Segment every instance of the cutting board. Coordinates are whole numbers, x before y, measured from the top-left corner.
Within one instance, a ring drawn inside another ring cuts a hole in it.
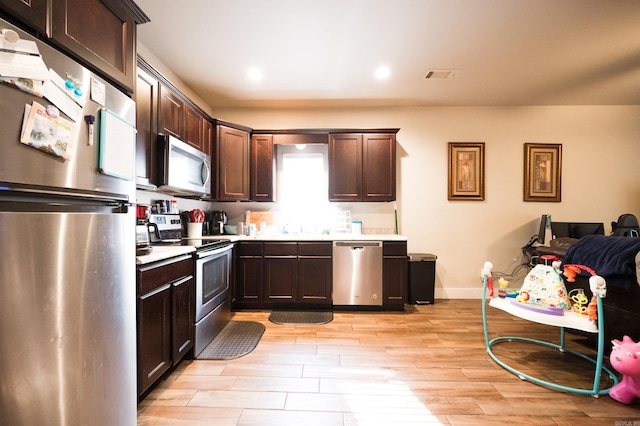
[[[251,211],[247,220],[248,224],[254,223],[258,228],[261,222],[265,222],[267,226],[274,225],[276,224],[275,221],[274,213],[269,211],[267,212],[257,212]]]

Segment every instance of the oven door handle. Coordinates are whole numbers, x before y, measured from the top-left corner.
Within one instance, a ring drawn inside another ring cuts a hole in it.
[[[232,248],[233,244],[229,244],[222,247],[210,250],[199,251],[201,252],[196,251],[196,258],[201,259],[213,256],[224,253]]]

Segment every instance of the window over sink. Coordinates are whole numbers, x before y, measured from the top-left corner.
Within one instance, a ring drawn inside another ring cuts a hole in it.
[[[328,146],[324,144],[309,144],[303,145],[283,144],[276,146],[277,190],[280,207],[280,217],[283,223],[294,228],[294,232],[318,232],[331,226],[331,208],[328,199]]]

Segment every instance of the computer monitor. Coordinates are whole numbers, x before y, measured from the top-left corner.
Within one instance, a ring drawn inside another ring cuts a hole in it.
[[[551,222],[551,226],[553,238],[569,238],[571,233],[570,232],[570,222]]]
[[[576,222],[551,222],[552,233],[554,238],[574,238],[578,239],[588,235],[604,235],[604,223]]]
[[[547,221],[550,221],[551,219],[549,214],[544,214],[541,217],[537,237],[537,241],[540,245],[545,243],[545,232]]]
[[[584,236],[591,235],[604,235],[604,223],[570,223],[570,233],[572,238],[580,238]]]

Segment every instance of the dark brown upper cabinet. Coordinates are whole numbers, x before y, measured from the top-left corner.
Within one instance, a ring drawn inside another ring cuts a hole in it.
[[[274,192],[275,184],[274,180],[275,176],[274,169],[275,166],[274,155],[273,135],[256,134],[251,137],[251,158],[250,163],[251,179],[250,177],[251,192],[250,197],[252,201],[275,201],[275,196]]]
[[[338,133],[329,135],[329,201],[392,201],[396,199],[396,131],[388,133]]]
[[[204,153],[204,136],[203,129],[205,118],[196,110],[186,105],[185,108],[185,136],[184,141],[188,144]]]
[[[150,185],[151,182],[156,182],[157,172],[155,159],[157,155],[156,149],[158,113],[159,83],[152,75],[141,68],[138,69],[135,94],[136,108],[136,182],[141,185]]]
[[[185,132],[185,102],[179,95],[164,84],[160,84],[160,100],[159,123],[159,132],[165,134],[171,135],[181,140],[184,140]]]
[[[362,153],[363,157],[362,172],[362,201],[394,201],[396,198],[396,134],[363,134],[363,146]]]
[[[362,197],[362,134],[332,134],[329,138],[329,201],[360,201]]]
[[[50,36],[47,30],[48,14],[48,0],[33,0],[29,1],[21,0],[0,0],[0,8],[4,11],[9,13],[11,17],[27,26],[27,27],[43,37]]]
[[[250,129],[235,127],[218,122],[216,128],[216,154],[217,176],[217,199],[221,201],[248,201],[250,198],[250,189],[249,185],[250,179]]]

